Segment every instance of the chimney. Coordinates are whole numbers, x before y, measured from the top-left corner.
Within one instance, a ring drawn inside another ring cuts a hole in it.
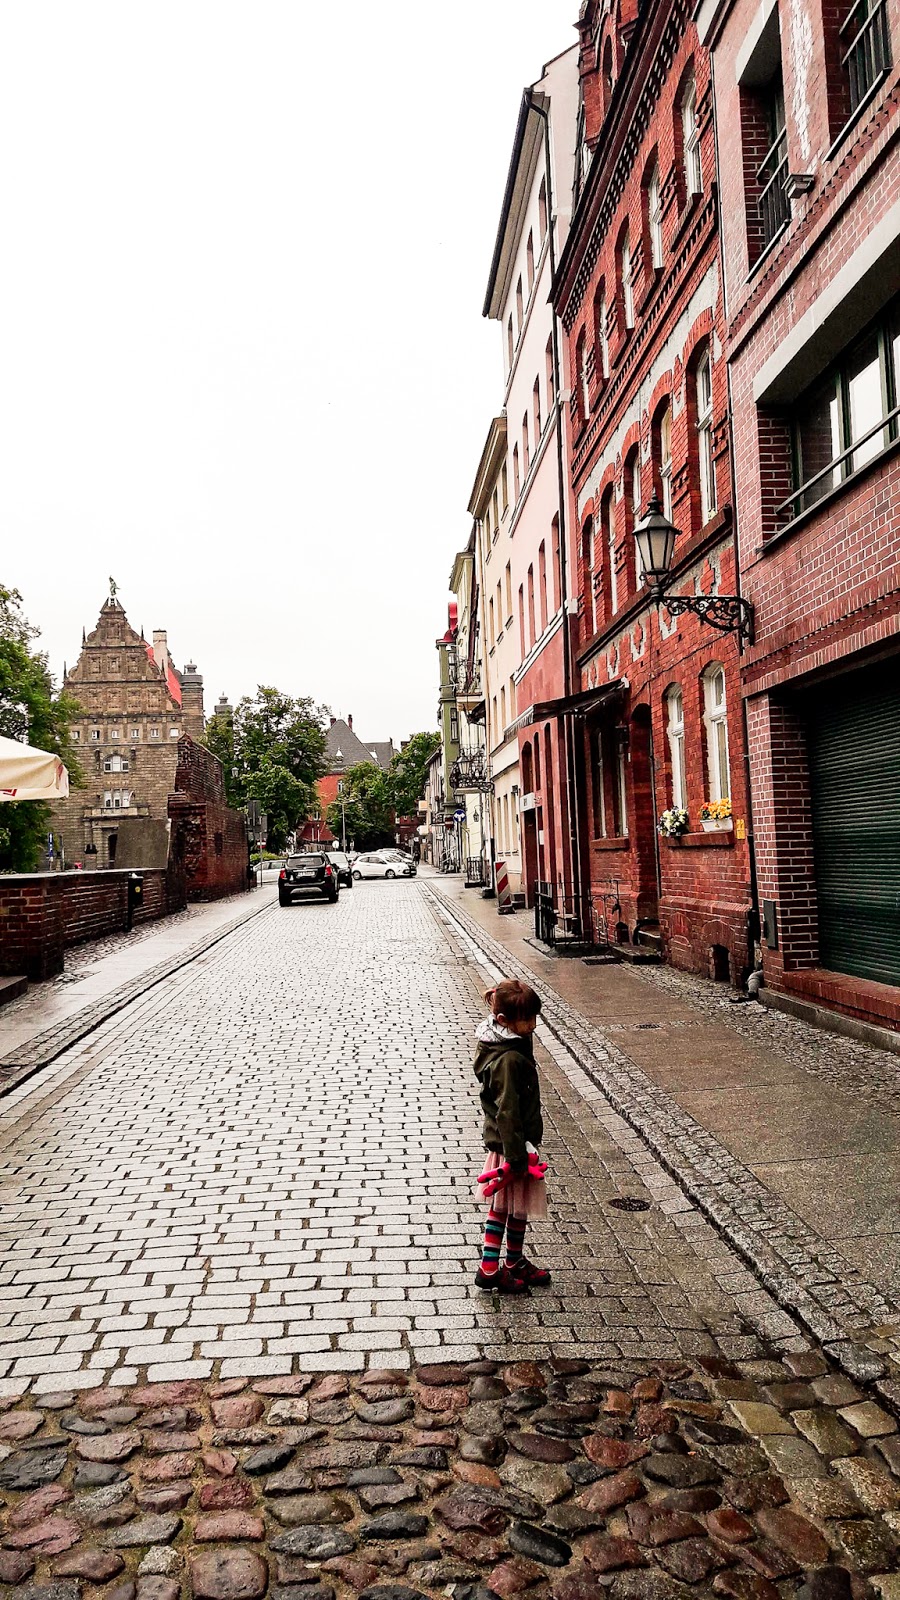
[[[167,644],[167,634],[166,630],[153,629],[153,656],[159,670],[162,674],[166,674],[169,658]]]
[[[352,732],[353,726],[353,719],[352,715],[348,715],[347,722],[348,727]]]
[[[182,690],[182,707],[185,732],[196,740],[202,739],[205,723],[203,699],[203,680],[194,663],[188,663],[181,676]]]
[[[219,700],[215,707],[215,715],[220,718],[227,720],[233,717],[233,707],[225,695],[224,690],[220,695]]]

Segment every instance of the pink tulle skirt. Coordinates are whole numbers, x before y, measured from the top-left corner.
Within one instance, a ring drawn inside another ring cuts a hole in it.
[[[515,1179],[490,1197],[486,1197],[480,1184],[476,1187],[476,1198],[493,1209],[497,1214],[517,1217],[544,1218],[548,1215],[546,1181],[524,1176]],[[481,1171],[486,1174],[498,1170],[503,1162],[503,1154],[487,1150]]]

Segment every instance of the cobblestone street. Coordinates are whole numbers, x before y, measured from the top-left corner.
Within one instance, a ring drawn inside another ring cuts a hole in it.
[[[843,1375],[759,1282],[553,1030],[540,1028],[551,1217],[534,1227],[533,1255],[553,1268],[553,1287],[516,1302],[474,1288],[481,1215],[472,1193],[481,1153],[471,1046],[490,960],[420,883],[362,883],[333,906],[266,907],[162,977],[0,1099],[0,1505],[4,1503],[0,1585],[38,1600],[107,1594],[121,1600],[176,1600],[181,1593],[219,1600],[325,1600],[362,1591],[372,1600],[422,1594],[555,1596],[559,1600],[717,1592],[743,1600],[778,1600],[808,1578],[822,1599],[876,1592],[895,1600],[900,1458],[892,1399],[895,1326],[866,1328],[877,1393]]]

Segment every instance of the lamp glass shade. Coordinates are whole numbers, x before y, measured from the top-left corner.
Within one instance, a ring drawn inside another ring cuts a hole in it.
[[[666,518],[658,499],[654,496],[651,500],[644,515],[634,528],[634,537],[645,582],[652,585],[664,582],[671,568],[677,534],[675,526]]]

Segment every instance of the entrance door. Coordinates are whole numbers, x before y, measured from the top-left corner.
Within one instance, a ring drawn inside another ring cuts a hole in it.
[[[630,725],[631,811],[628,826],[637,877],[638,919],[643,923],[656,924],[658,916],[658,898],[656,808],[653,780],[652,737],[649,707],[642,705],[635,708]]]
[[[900,984],[900,684],[896,660],[824,685],[806,702],[806,715],[821,965],[834,971],[889,984]]]

